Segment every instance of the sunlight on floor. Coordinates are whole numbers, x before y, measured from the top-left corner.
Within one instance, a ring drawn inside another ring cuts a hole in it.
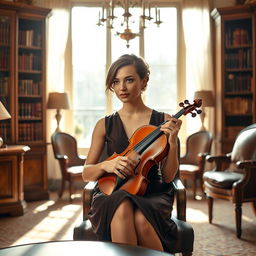
[[[48,201],[37,207],[33,210],[33,213],[36,213],[48,210],[49,206],[50,206],[54,205],[55,201],[51,200]]]
[[[187,221],[193,223],[208,223],[208,217],[203,211],[196,209],[191,208],[187,208],[186,217],[187,215]]]
[[[253,219],[243,215],[242,218],[243,221],[246,221],[252,223],[256,220],[253,220]]]
[[[72,236],[74,225],[79,222],[82,218],[82,206],[75,204],[69,204],[61,207],[55,210],[50,211],[46,217],[35,226],[34,225],[33,229],[26,233],[12,244],[13,245],[23,244],[54,240],[58,237],[58,240],[72,240]],[[43,211],[46,211],[47,209],[55,204],[55,201],[51,200],[35,208],[33,212],[34,214],[38,214]]]

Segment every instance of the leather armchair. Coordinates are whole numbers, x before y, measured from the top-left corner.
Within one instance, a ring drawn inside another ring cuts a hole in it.
[[[241,227],[242,205],[243,202],[251,202],[256,215],[256,137],[256,124],[253,124],[242,130],[238,135],[233,146],[232,152],[225,155],[215,156],[210,155],[206,157],[207,162],[214,163],[215,166],[213,170],[205,172],[203,176],[205,192],[207,196],[208,200],[209,223],[212,223],[213,200],[215,198],[228,200],[235,204],[236,228],[236,234],[239,239],[242,232]]]
[[[55,158],[59,161],[59,165],[61,170],[61,174],[62,178],[61,187],[59,194],[59,198],[61,198],[65,188],[66,180],[69,184],[69,197],[72,202],[72,186],[74,181],[82,181],[82,174],[83,168],[86,158],[86,157],[78,155],[77,148],[77,142],[75,138],[69,134],[62,132],[55,132],[51,137],[52,146]]]
[[[186,222],[186,190],[178,176],[173,182],[175,190],[176,207],[177,211],[177,217],[172,216],[171,219],[176,223],[177,227],[177,240],[173,249],[172,253],[182,253],[183,256],[191,256],[193,251],[194,236],[194,232],[192,226]],[[83,221],[74,228],[73,237],[74,240],[98,240],[92,229],[91,224],[87,217],[87,211],[88,211],[91,199],[91,192],[95,183],[90,181],[85,187],[83,194]]]
[[[212,139],[213,141],[212,135],[209,131],[203,130],[205,131],[200,131],[192,134],[187,138],[186,143],[186,151],[184,155],[180,159],[180,177],[186,186],[188,180],[192,180],[193,197],[196,199],[197,185],[198,180],[203,195],[204,193],[203,184],[203,180],[202,178],[205,167],[205,158],[211,151]]]

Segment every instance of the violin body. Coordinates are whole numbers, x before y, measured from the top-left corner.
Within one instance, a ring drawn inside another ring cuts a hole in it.
[[[169,149],[169,145],[167,140],[167,136],[163,133],[161,134],[159,138],[152,143],[144,150],[143,154],[138,154],[134,149],[134,145],[138,144],[141,140],[154,131],[158,127],[151,125],[146,125],[136,130],[130,139],[128,147],[120,154],[114,154],[107,159],[108,160],[114,159],[119,156],[128,156],[132,158],[140,159],[139,163],[136,167],[132,176],[128,178],[123,180],[113,173],[107,173],[102,176],[98,179],[98,184],[100,189],[104,194],[108,195],[112,194],[115,190],[119,189],[127,191],[131,194],[144,195],[147,188],[149,182],[147,178],[148,173],[150,169],[153,165],[158,164],[167,154]],[[118,180],[122,184],[118,186]]]
[[[167,119],[158,127],[151,125],[142,126],[142,127],[136,130],[129,141],[128,147],[120,154],[114,154],[106,160],[111,160],[119,156],[130,156],[128,157],[135,160],[139,160],[137,165],[132,176],[122,179],[113,173],[106,173],[101,176],[98,180],[99,188],[103,194],[110,195],[115,191],[119,189],[125,190],[131,194],[142,195],[145,193],[149,182],[147,176],[152,166],[158,164],[167,154],[169,150],[169,146],[168,142],[167,137],[160,129],[162,125],[168,121]],[[178,118],[182,115],[185,115],[190,112],[193,118],[202,111],[197,109],[202,105],[202,99],[195,99],[194,104],[190,104],[187,99],[182,103],[178,104],[183,108],[172,117]]]

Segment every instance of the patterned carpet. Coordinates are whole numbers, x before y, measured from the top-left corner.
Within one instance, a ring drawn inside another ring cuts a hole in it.
[[[195,234],[194,255],[199,256],[236,256],[241,255],[248,256],[252,256],[256,255],[256,220],[250,204],[243,204],[242,235],[242,239],[237,239],[235,233],[235,221],[233,205],[230,202],[222,200],[216,200],[214,205],[213,224],[208,224],[207,203],[206,199],[198,200],[193,200],[188,191],[187,214],[187,221],[191,223],[194,228]],[[4,215],[0,216],[0,248],[14,245],[44,241],[61,240],[72,240],[73,229],[75,225],[81,221],[82,217],[81,195],[79,193],[70,205],[66,192],[63,199],[58,200],[56,193],[51,193],[51,200],[47,201],[33,202],[28,204],[28,210],[24,216],[16,217],[11,217]]]

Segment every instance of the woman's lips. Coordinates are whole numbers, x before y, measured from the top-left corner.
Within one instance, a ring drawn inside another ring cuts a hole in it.
[[[128,97],[129,94],[127,93],[122,93],[124,94],[120,94],[119,97],[124,98]]]

